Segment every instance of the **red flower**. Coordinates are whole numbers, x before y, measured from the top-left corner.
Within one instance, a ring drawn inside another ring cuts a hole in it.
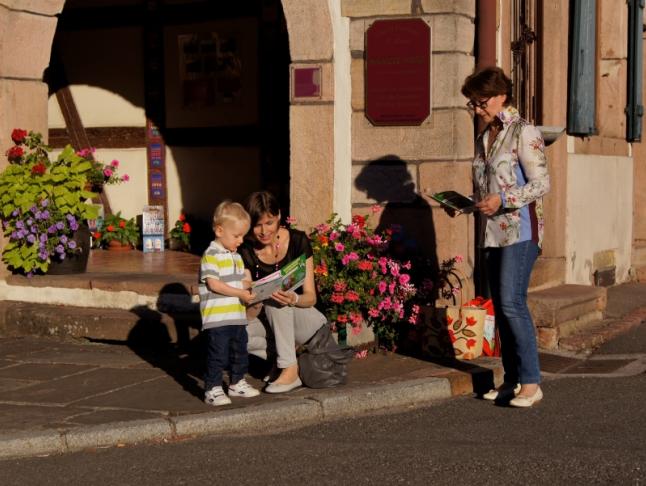
[[[180,214],[179,219],[178,217],[179,221],[183,221],[181,222],[185,221],[186,218],[184,214],[182,214],[184,213]]]
[[[367,260],[362,260],[357,263],[357,267],[359,270],[366,271],[372,270],[373,266],[372,262],[366,261]]]
[[[11,136],[12,140],[15,144],[19,145],[24,142],[25,139],[28,134],[26,130],[20,129],[14,129],[12,132]]]
[[[24,154],[24,150],[21,148],[23,147],[16,146],[12,147],[6,152],[6,156],[7,156],[9,160],[14,161],[20,160],[20,159]]]
[[[474,339],[468,339],[466,344],[468,349],[470,349],[475,346],[476,342],[476,340]]]
[[[454,330],[449,329],[448,332],[448,334],[452,343],[454,343],[458,340],[457,339],[453,331]]]
[[[31,170],[32,175],[41,175],[45,173],[46,171],[46,167],[43,163],[39,163],[35,165],[34,165]]]
[[[126,225],[125,221],[120,221],[119,223],[119,227],[123,229],[123,227],[124,229]]]
[[[97,239],[97,240],[101,238],[102,234],[99,232],[94,232],[92,236],[96,239]]]
[[[189,224],[188,223],[184,223],[182,227],[182,231],[185,233],[189,233],[191,232],[191,228]]]
[[[447,325],[451,325],[453,323],[453,319],[452,317],[447,315],[446,318]]]
[[[467,326],[472,326],[476,325],[477,321],[478,320],[474,317],[470,316],[466,318]]]
[[[115,228],[114,227],[113,225],[108,225],[106,228],[107,231],[109,232],[113,232]]]
[[[352,222],[358,225],[360,229],[361,228],[364,228],[366,223],[366,218],[360,215],[354,215],[352,218]]]
[[[347,316],[342,314],[337,316],[337,322],[346,323],[348,322],[348,318]]]

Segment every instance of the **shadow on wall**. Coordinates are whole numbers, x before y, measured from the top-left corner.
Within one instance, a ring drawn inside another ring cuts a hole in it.
[[[392,257],[402,261],[410,260],[412,264],[411,275],[414,283],[418,285],[426,278],[435,281],[439,271],[435,230],[432,209],[428,203],[417,194],[415,183],[406,163],[396,155],[388,155],[370,162],[361,171],[355,181],[355,187],[360,191],[365,192],[367,198],[371,199],[384,206],[376,231],[383,231],[393,229],[392,242],[389,251]]]

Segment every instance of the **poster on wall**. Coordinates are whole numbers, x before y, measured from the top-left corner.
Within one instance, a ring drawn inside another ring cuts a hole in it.
[[[178,36],[180,79],[182,91],[182,108],[200,108],[211,107],[227,103],[233,103],[240,100],[242,89],[242,60],[237,41],[234,36],[221,36],[216,32],[198,34],[186,34]]]
[[[217,21],[165,27],[164,31],[165,61],[166,128],[227,126],[256,124],[258,119],[258,27],[256,18],[239,18],[226,21]]]

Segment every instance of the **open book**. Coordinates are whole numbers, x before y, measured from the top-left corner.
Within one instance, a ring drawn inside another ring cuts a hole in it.
[[[431,194],[426,192],[427,196],[440,203],[441,205],[453,210],[458,214],[472,212],[476,210],[475,202],[470,198],[455,191],[445,191]]]
[[[290,291],[302,286],[305,278],[306,270],[306,255],[303,254],[280,269],[269,275],[252,283],[251,291],[257,296],[251,303],[256,303],[270,298],[273,293],[280,290],[286,291]]]

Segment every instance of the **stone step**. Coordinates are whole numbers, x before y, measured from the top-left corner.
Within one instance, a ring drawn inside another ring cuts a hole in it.
[[[64,336],[111,341],[154,341],[158,343],[182,343],[190,341],[199,331],[201,324],[199,312],[180,312],[176,311],[160,312],[144,305],[136,306],[129,310],[105,308],[77,307],[9,301],[1,301],[0,306],[0,336],[24,336],[31,335]]]
[[[646,241],[642,240],[638,240],[633,244],[632,253],[632,262],[633,266],[638,267],[646,267]]]
[[[583,331],[590,326],[602,319],[607,303],[607,289],[602,287],[595,287],[567,284],[543,290],[529,293],[528,298],[528,305],[537,329],[538,344],[541,349],[552,350],[558,349],[560,340],[566,337]]]
[[[628,331],[640,323],[638,320],[631,319],[625,320],[617,320],[605,319],[593,323],[581,331],[570,334],[569,336],[560,338],[558,344],[558,350],[587,354],[618,335]]]
[[[635,272],[635,281],[638,282],[646,282],[646,264],[644,265],[634,266],[633,268]]]

